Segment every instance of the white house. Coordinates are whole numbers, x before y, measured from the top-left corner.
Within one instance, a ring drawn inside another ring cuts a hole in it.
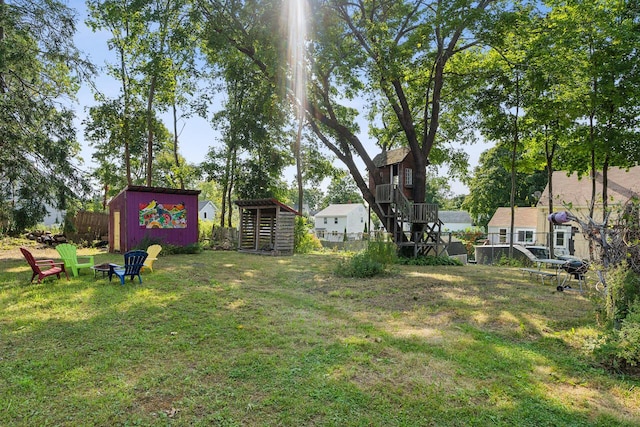
[[[204,220],[214,220],[217,212],[215,205],[211,201],[207,200],[208,201],[198,201],[198,215],[199,219]]]
[[[346,230],[348,240],[361,240],[367,220],[367,208],[362,204],[333,204],[314,215],[315,223],[315,233],[320,240],[333,241],[340,241],[344,240],[344,234]]]
[[[443,224],[443,230],[452,232],[459,231],[463,231],[472,227],[473,225],[472,220],[468,212],[464,211],[460,211],[438,210],[438,216]]]
[[[514,218],[514,243],[525,245],[533,245],[541,243],[537,241],[538,237],[537,223],[538,215],[538,209],[534,207],[516,207]],[[499,207],[491,219],[488,224],[488,239],[490,244],[496,245],[509,243],[511,220],[511,207]]]

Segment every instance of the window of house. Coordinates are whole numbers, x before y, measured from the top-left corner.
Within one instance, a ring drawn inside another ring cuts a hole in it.
[[[532,230],[519,230],[517,234],[517,242],[520,243],[533,243],[534,241],[534,231]]]
[[[336,216],[334,219],[334,224],[338,224],[338,219]]]
[[[410,168],[405,168],[405,176],[404,174],[405,182],[405,187],[411,187],[412,185],[413,180],[412,179],[412,169]]]
[[[555,241],[554,246],[559,247],[564,247],[565,245],[565,235],[564,231],[560,230],[555,232]]]
[[[364,222],[363,217],[360,218],[360,219],[361,224],[362,223]]]
[[[328,219],[329,218],[325,217],[324,217],[323,221],[324,219],[324,224],[327,224],[328,223]]]
[[[499,232],[499,243],[506,243],[507,241],[507,229],[500,229]]]

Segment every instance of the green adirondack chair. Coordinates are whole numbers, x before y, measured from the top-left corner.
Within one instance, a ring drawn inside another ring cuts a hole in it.
[[[91,268],[94,264],[94,256],[90,256],[82,257],[83,262],[78,261],[77,253],[77,249],[75,245],[64,243],[66,244],[60,244],[55,247],[64,263],[67,270],[71,270],[74,277],[78,277],[78,270],[81,268]]]

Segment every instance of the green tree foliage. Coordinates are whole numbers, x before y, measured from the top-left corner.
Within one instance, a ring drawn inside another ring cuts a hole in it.
[[[16,232],[34,225],[45,216],[45,202],[65,210],[69,201],[87,191],[87,186],[77,167],[79,148],[73,124],[73,113],[68,107],[78,89],[80,78],[91,69],[72,43],[75,27],[72,11],[62,2],[35,0],[0,0],[0,227]]]
[[[380,3],[361,1],[353,3],[335,2],[315,3],[309,21],[318,24],[309,29],[307,90],[305,106],[307,122],[317,138],[345,165],[362,194],[379,216],[385,216],[369,188],[368,176],[361,174],[360,160],[369,172],[375,169],[372,160],[374,153],[369,153],[359,137],[358,110],[348,104],[356,95],[368,97],[370,106],[377,105],[379,113],[368,115],[376,123],[380,118],[387,125],[386,139],[396,136],[402,144],[411,148],[417,163],[414,177],[415,201],[422,202],[425,196],[426,167],[441,140],[439,133],[440,118],[452,111],[447,108],[447,101],[452,94],[446,83],[448,60],[478,42],[474,35],[482,29],[481,22],[493,1],[431,2],[398,1]],[[275,87],[283,87],[280,83],[287,70],[282,54],[282,34],[273,29],[278,27],[274,17],[279,15],[280,2],[257,2],[241,3],[218,0],[196,0],[198,7],[205,17],[211,50],[224,53],[229,58],[232,49],[249,59],[257,75]],[[392,146],[383,141],[385,147]]]
[[[206,97],[195,100],[199,79],[202,74],[195,65],[198,58],[197,22],[190,13],[190,2],[183,0],[160,1],[156,0],[88,0],[87,5],[90,15],[88,23],[94,30],[104,30],[110,32],[109,47],[117,53],[117,63],[107,65],[107,72],[120,83],[120,96],[109,100],[98,92],[97,96],[103,104],[109,104],[118,114],[121,129],[115,136],[112,144],[122,146],[124,161],[124,171],[127,183],[131,185],[137,177],[136,164],[140,159],[137,146],[130,146],[132,139],[137,144],[137,134],[140,130],[140,113],[145,118],[143,130],[145,136],[144,175],[146,185],[152,185],[155,153],[163,149],[165,134],[156,135],[158,115],[171,109],[173,120],[172,156],[176,171],[181,170],[181,159],[178,153],[178,121],[197,112],[204,115]],[[184,187],[185,171],[176,174],[177,186]],[[164,165],[168,159],[164,155],[162,161]]]
[[[509,206],[511,194],[511,186],[509,166],[511,153],[509,147],[499,144],[481,154],[479,164],[475,169],[472,178],[468,180],[469,193],[461,207],[468,211],[476,224],[485,228],[497,208]],[[515,206],[532,206],[538,201],[535,196],[536,191],[543,191],[546,184],[546,171],[539,171],[532,173],[526,173],[520,172],[516,173],[516,183]]]
[[[322,208],[325,208],[331,204],[338,204],[361,203],[363,202],[361,194],[352,177],[344,171],[339,171],[333,177],[327,189],[327,191],[322,204]]]

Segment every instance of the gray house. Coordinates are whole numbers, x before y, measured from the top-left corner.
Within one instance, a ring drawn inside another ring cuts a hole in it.
[[[463,231],[473,226],[472,220],[468,212],[464,211],[446,211],[438,210],[438,216],[440,220],[443,224],[443,230],[452,232],[459,231]]]

